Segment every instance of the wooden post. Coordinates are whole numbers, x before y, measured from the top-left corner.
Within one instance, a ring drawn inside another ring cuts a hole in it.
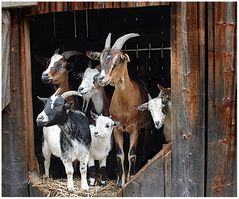
[[[208,150],[207,155],[206,196],[211,196],[216,197],[220,196],[227,197],[237,196],[237,185],[236,146],[236,19],[237,7],[235,2],[228,2],[224,3],[208,3],[208,115],[207,119],[208,127],[208,134],[207,138],[208,142],[207,146]]]
[[[205,2],[198,3],[176,3],[172,4],[171,44],[172,48],[171,61],[171,74],[172,96],[172,142],[172,196],[187,196],[191,197],[196,196],[204,196],[204,179],[205,149]]]

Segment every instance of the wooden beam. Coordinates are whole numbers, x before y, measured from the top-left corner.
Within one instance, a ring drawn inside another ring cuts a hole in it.
[[[9,2],[2,2],[2,9],[17,8],[27,7],[32,6],[36,6],[39,4],[36,2],[15,2],[17,1],[12,2],[8,1]]]

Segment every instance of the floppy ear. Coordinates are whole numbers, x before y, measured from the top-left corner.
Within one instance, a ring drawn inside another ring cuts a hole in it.
[[[46,104],[47,100],[47,98],[44,98],[37,96],[38,99],[44,103],[44,106]]]
[[[136,107],[137,109],[141,111],[144,111],[148,109],[148,102],[137,106]]]
[[[129,56],[125,53],[124,53],[122,54],[121,55],[121,59],[125,61],[130,62]]]
[[[91,111],[90,110],[91,117],[96,121],[99,116]]]
[[[74,103],[74,101],[70,101],[65,103],[66,110],[68,110],[73,109]]]
[[[99,60],[100,58],[101,53],[100,52],[86,51],[86,56],[90,58],[91,59],[95,60]]]

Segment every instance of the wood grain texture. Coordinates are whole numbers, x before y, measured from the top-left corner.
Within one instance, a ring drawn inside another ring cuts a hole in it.
[[[10,12],[6,10],[2,10],[2,111],[10,102],[10,45],[11,27],[11,19]]]
[[[25,15],[33,15],[51,12],[59,12],[68,11],[79,10],[94,9],[98,9],[119,8],[128,8],[139,7],[169,5],[169,2],[155,2],[151,1],[153,2],[66,2],[38,2],[38,4],[39,5],[24,9]]]
[[[172,31],[171,39],[172,49],[171,61],[172,65],[171,67],[172,103],[172,142],[172,196],[187,196],[191,197],[195,196],[204,196],[204,165],[205,157],[204,153],[205,149],[205,69],[205,60],[204,56],[205,52],[205,43],[204,39],[205,29],[205,3],[177,3],[172,5]]]
[[[209,3],[208,8],[208,118],[208,142],[207,163],[206,196],[219,197],[217,196],[229,197],[237,195],[237,183],[236,176],[237,170],[236,161],[236,99],[236,3],[226,2],[228,3]]]

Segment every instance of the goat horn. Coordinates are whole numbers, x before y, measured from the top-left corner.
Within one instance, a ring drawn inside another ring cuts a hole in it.
[[[109,33],[106,39],[105,44],[105,48],[110,48],[111,42],[111,33]]]
[[[139,34],[135,33],[131,33],[127,34],[117,39],[113,46],[112,45],[112,49],[117,49],[121,50],[121,49],[126,41],[131,38],[139,36]]]
[[[61,91],[61,87],[59,87],[54,94],[55,95],[59,95],[60,91]]]
[[[67,59],[71,57],[72,56],[77,55],[81,55],[82,53],[78,51],[67,51],[63,53],[62,52],[62,56],[66,58]]]
[[[73,95],[75,95],[79,96],[79,93],[76,91],[67,91],[62,94],[61,95],[63,99],[65,99]]]

